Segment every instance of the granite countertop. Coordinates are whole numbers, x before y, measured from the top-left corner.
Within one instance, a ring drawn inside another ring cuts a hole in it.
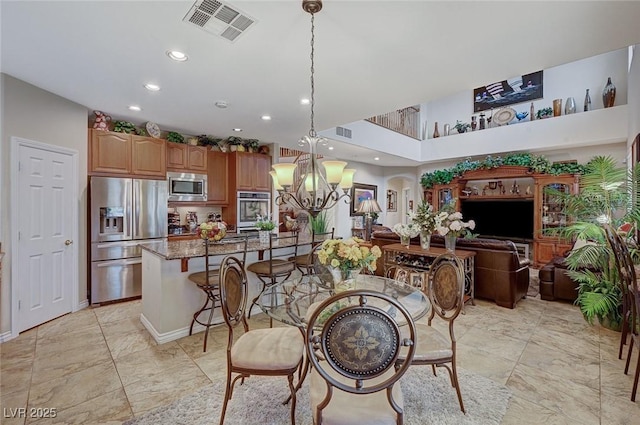
[[[167,240],[159,242],[140,243],[141,248],[145,250],[169,260],[199,257],[203,257],[205,254],[204,240],[198,239],[192,240],[183,240],[175,241]],[[210,255],[224,255],[235,252],[242,249],[241,244],[227,242],[223,239],[218,243],[209,246],[209,251]],[[258,238],[248,238],[247,251],[249,252],[269,250],[269,245],[260,243]],[[299,245],[310,243],[310,235],[301,236],[299,239]]]

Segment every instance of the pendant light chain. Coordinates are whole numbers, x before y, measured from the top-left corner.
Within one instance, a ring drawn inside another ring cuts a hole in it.
[[[311,86],[311,102],[310,115],[311,127],[309,133],[310,137],[315,137],[317,136],[314,125],[314,108],[315,102],[314,95],[315,91],[314,76],[315,69],[314,68],[314,46],[315,36],[314,32],[315,28],[314,21],[315,14],[310,12],[311,16],[311,52],[310,56],[311,62],[311,74],[310,78]]]

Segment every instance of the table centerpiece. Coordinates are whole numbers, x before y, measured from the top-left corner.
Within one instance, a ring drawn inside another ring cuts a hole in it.
[[[335,290],[344,290],[352,288],[359,273],[364,268],[372,272],[376,270],[376,260],[381,257],[381,249],[377,246],[370,247],[361,245],[365,240],[355,237],[347,239],[329,239],[324,241],[317,253],[319,262],[324,265],[328,265],[331,269],[334,277]]]

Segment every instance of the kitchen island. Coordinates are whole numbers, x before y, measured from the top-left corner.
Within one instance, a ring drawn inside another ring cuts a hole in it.
[[[206,294],[188,279],[189,274],[204,270],[205,266],[204,258],[205,252],[204,242],[199,239],[194,240],[166,241],[149,243],[142,245],[142,308],[141,321],[157,343],[163,343],[178,339],[188,335],[193,315],[205,302]],[[247,249],[246,266],[260,259],[264,251],[269,249],[269,245],[261,244],[257,238],[249,238]],[[219,243],[209,246],[210,255],[223,256],[237,251],[236,243],[225,243],[224,239]],[[249,299],[253,299],[262,288],[262,284],[253,273],[247,273],[249,284]],[[299,241],[298,254],[308,253],[310,249],[310,237],[301,235]],[[216,308],[213,323],[222,323],[222,317]],[[194,333],[202,331],[204,327],[195,323]],[[254,310],[259,309],[254,305]]]

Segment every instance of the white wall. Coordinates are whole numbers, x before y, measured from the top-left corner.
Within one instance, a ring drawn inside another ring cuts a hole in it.
[[[3,207],[0,223],[3,249],[7,254],[3,261],[2,290],[0,297],[0,334],[10,331],[11,304],[10,295],[10,287],[21,283],[12,281],[11,264],[11,250],[10,239],[13,220],[7,207],[10,201],[9,178],[11,167],[9,160],[11,153],[10,138],[14,136],[76,150],[79,154],[78,175],[78,186],[79,202],[76,207],[79,220],[77,232],[79,239],[77,243],[79,257],[78,262],[78,273],[81,298],[78,303],[86,299],[86,277],[87,247],[86,243],[87,169],[87,141],[88,109],[82,106],[5,74],[0,74],[1,99],[3,106],[0,145],[0,157],[2,161],[0,168],[0,183],[3,189],[0,195],[0,203]]]
[[[634,139],[640,132],[640,49],[639,45],[632,46],[633,54],[633,59],[629,70],[628,79],[628,112],[629,116],[628,125],[628,151],[630,156],[631,147]]]
[[[545,107],[552,107],[552,100],[559,98],[563,99],[563,114],[565,100],[569,97],[574,97],[578,112],[582,111],[586,88],[590,89],[593,110],[603,109],[602,92],[609,76],[616,87],[616,95],[615,106],[627,104],[627,49],[625,48],[563,65],[543,70],[544,99],[534,100],[534,107],[536,111]],[[446,122],[452,126],[452,134],[457,133],[453,128],[457,120],[470,123],[472,115],[480,115],[473,112],[473,87],[455,95],[429,102],[422,105],[421,110],[426,110],[423,114],[427,121],[427,129],[428,138],[433,138],[434,122],[438,122],[440,135],[444,134],[443,128]],[[530,102],[509,106],[519,112],[528,112],[530,108]],[[514,76],[502,76],[495,81],[506,79]],[[523,73],[535,72],[538,70],[523,70]],[[490,111],[485,111],[486,116],[490,116]],[[523,121],[529,121],[529,116]]]

